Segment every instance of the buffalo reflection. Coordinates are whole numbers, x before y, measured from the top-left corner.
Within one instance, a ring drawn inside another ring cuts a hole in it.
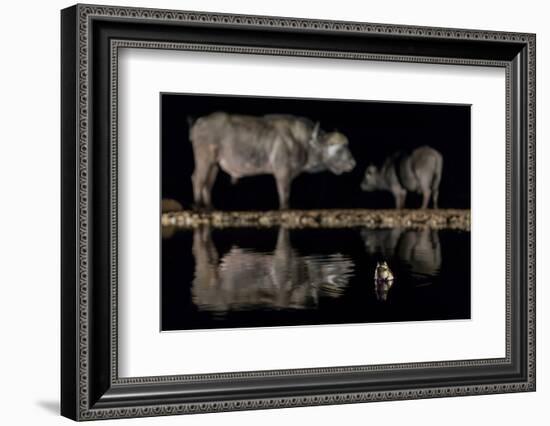
[[[427,278],[435,276],[440,272],[442,258],[441,247],[438,231],[428,228],[416,230],[408,229],[392,228],[390,229],[363,229],[361,232],[364,242],[366,251],[369,255],[377,255],[384,259],[393,259],[401,263],[408,265],[412,274]]]
[[[212,239],[210,227],[202,227],[194,230],[192,250],[196,264],[192,292],[193,301],[199,309],[222,313],[236,310],[263,309],[302,309],[316,307],[320,297],[326,296],[336,298],[343,294],[354,271],[354,262],[349,258],[341,254],[306,256],[300,255],[291,245],[288,229],[280,228],[274,252],[260,252],[234,246],[221,259]]]

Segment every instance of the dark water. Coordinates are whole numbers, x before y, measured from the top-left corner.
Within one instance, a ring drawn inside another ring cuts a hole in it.
[[[470,232],[452,230],[358,229],[311,229],[297,230],[244,228],[227,230],[202,229],[178,232],[162,241],[162,316],[162,331],[172,330],[381,322],[470,319]],[[377,262],[386,261],[394,276],[394,280],[375,283],[374,276]]]

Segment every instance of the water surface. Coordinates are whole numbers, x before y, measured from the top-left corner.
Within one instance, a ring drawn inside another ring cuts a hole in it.
[[[282,228],[257,229],[253,228],[221,229],[201,228],[177,232],[162,241],[162,304],[161,327],[163,331],[174,330],[381,322],[470,319],[470,232],[454,230],[371,229],[364,228],[310,229],[290,230]],[[374,275],[377,262],[386,261],[394,276],[393,282],[375,282]]]

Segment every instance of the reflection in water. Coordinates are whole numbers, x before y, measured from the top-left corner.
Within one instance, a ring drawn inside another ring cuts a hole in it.
[[[279,326],[459,319],[470,319],[470,233],[457,230],[336,228],[298,229],[232,228],[226,229],[203,226],[192,230],[181,231],[163,228],[162,283],[162,330]]]
[[[341,254],[302,256],[291,246],[288,229],[280,228],[275,249],[271,252],[260,252],[234,246],[220,260],[218,252],[212,240],[210,227],[196,228],[193,237],[193,253],[195,260],[195,275],[192,288],[192,300],[199,309],[221,313],[237,310],[272,309],[311,309],[318,305],[319,298],[325,296],[336,298],[343,294],[354,271],[354,263],[350,258]]]
[[[172,237],[177,232],[177,228],[176,227],[172,225],[168,225],[168,226],[163,225],[161,228],[161,235],[163,239],[168,239]]]
[[[375,292],[377,300],[382,302],[386,302],[388,299],[388,295],[390,290],[393,285],[393,280],[385,281],[387,280],[375,280]]]
[[[375,290],[377,300],[384,302],[387,301],[388,295],[390,289],[393,285],[394,280],[394,276],[386,261],[381,262],[377,262],[375,270],[374,278]]]
[[[428,228],[417,230],[394,228],[390,229],[363,229],[361,232],[364,242],[367,254],[372,256],[377,255],[385,259],[396,259],[400,262],[407,264],[410,268],[411,274],[427,278],[437,276],[441,267],[441,246],[438,231]]]

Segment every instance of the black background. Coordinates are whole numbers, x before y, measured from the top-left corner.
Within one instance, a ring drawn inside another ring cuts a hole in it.
[[[253,115],[280,113],[302,116],[318,122],[325,131],[339,130],[348,137],[351,150],[357,164],[352,172],[337,176],[329,172],[310,174],[304,173],[297,177],[292,184],[290,204],[291,208],[385,208],[394,206],[392,196],[385,192],[363,192],[359,187],[368,163],[380,165],[387,156],[398,150],[410,150],[421,145],[428,145],[440,151],[444,160],[443,173],[440,188],[440,208],[470,208],[470,105],[460,105],[381,102],[203,95],[161,94],[162,188],[162,198],[175,198],[186,208],[190,208],[193,202],[191,177],[194,165],[187,118],[196,118],[217,111]],[[213,189],[213,201],[215,208],[223,210],[265,210],[278,208],[276,186],[272,176],[258,176],[243,178],[234,186],[226,173],[220,171]],[[418,207],[421,199],[416,195],[408,195],[407,207]]]

